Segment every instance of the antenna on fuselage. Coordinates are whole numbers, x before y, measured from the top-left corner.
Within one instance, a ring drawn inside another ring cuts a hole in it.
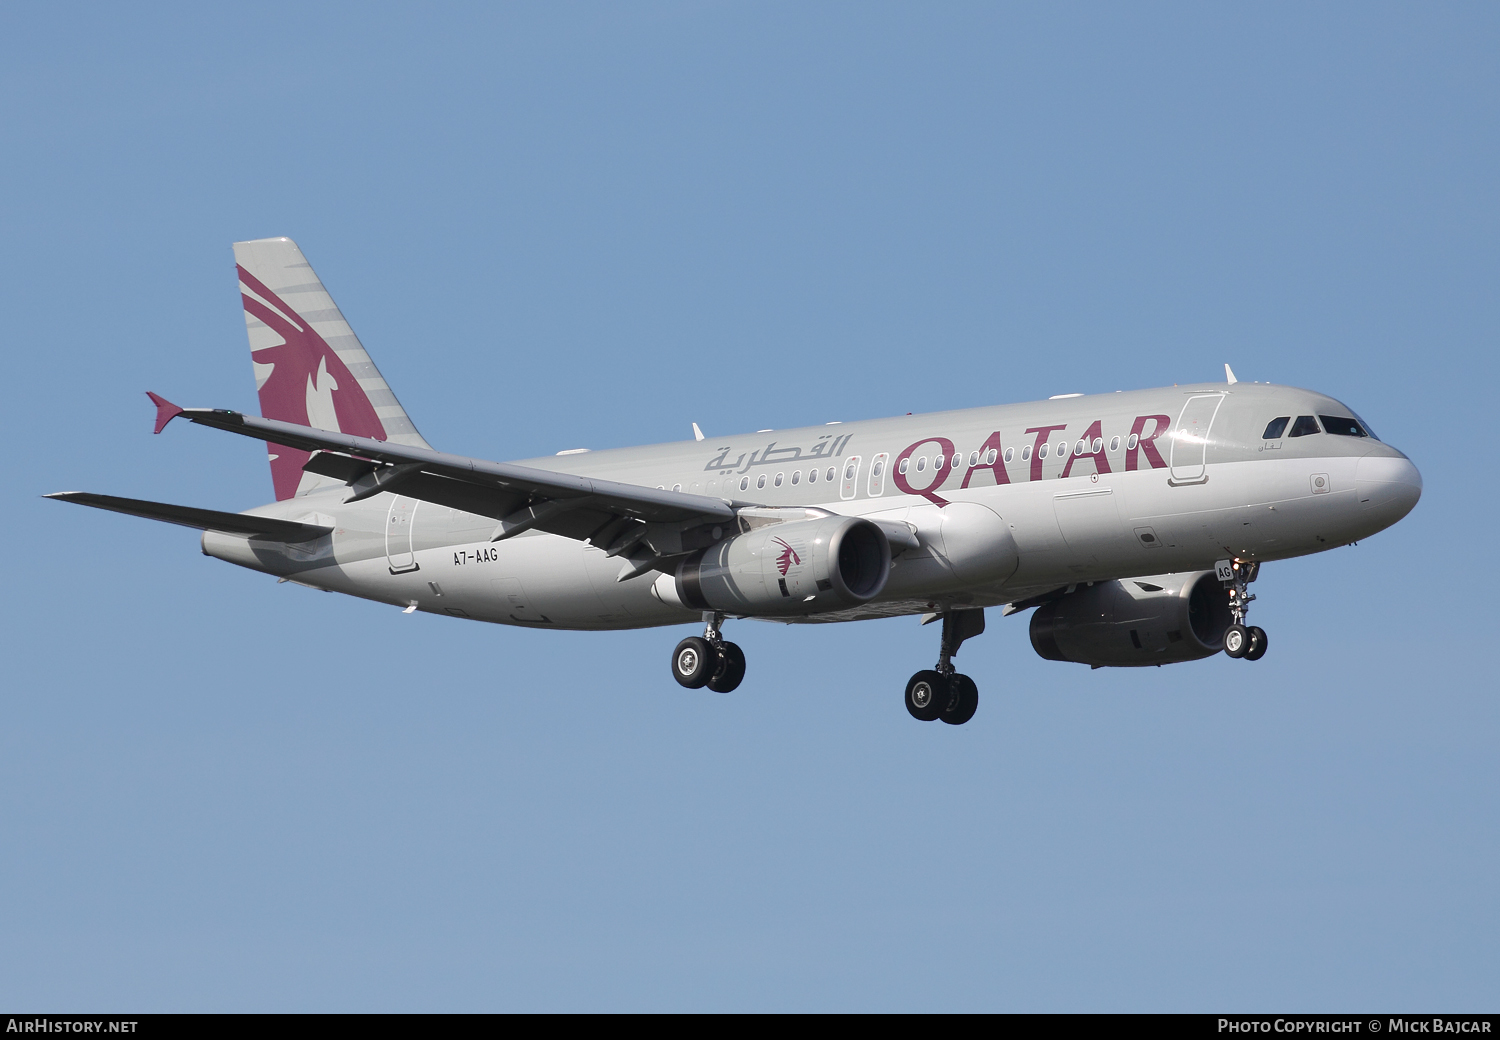
[[[1228,384],[1233,384],[1237,383],[1237,379],[1229,364],[1225,362],[1224,367]]]
[[[696,441],[703,441],[705,438],[697,423],[693,421],[692,426],[694,436]]]

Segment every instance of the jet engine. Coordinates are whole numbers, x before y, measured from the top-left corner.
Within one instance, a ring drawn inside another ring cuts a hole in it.
[[[886,535],[874,522],[856,517],[830,516],[758,527],[689,556],[678,566],[674,582],[660,581],[657,587],[664,599],[673,595],[689,609],[748,615],[791,615],[838,610],[860,605],[880,594],[890,573],[891,551]]]
[[[1045,659],[1088,664],[1095,668],[1156,665],[1202,659],[1222,650],[1224,633],[1232,622],[1227,594],[1212,571],[1153,576],[1096,583],[1078,588],[1038,607],[1030,620],[1030,638],[1035,651]]]

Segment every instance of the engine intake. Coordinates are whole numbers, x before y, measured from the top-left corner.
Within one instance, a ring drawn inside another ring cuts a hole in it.
[[[1158,665],[1206,658],[1222,650],[1224,632],[1232,622],[1227,594],[1212,571],[1153,576],[1096,583],[1039,606],[1030,620],[1030,638],[1035,651],[1045,659],[1086,664],[1096,668]]]
[[[789,522],[760,527],[688,556],[675,572],[676,599],[691,609],[750,615],[781,615],[818,613],[860,605],[880,594],[890,573],[891,555],[887,536],[875,523],[856,517],[832,516],[818,519]]]

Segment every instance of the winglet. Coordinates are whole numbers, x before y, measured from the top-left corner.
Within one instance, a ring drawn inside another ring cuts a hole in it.
[[[1237,380],[1229,364],[1226,362],[1224,366],[1228,384],[1235,384]]]
[[[157,411],[154,433],[159,434],[171,419],[182,413],[184,410],[156,394],[148,391],[147,395],[156,407]]]

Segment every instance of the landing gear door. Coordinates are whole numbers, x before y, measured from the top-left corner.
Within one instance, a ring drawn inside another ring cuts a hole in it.
[[[1169,484],[1175,485],[1206,483],[1206,452],[1212,425],[1224,397],[1222,392],[1189,397],[1172,432]]]
[[[386,548],[389,568],[392,574],[411,571],[419,569],[414,557],[412,541],[416,511],[420,504],[418,500],[399,496],[394,496],[389,510],[386,528]]]

